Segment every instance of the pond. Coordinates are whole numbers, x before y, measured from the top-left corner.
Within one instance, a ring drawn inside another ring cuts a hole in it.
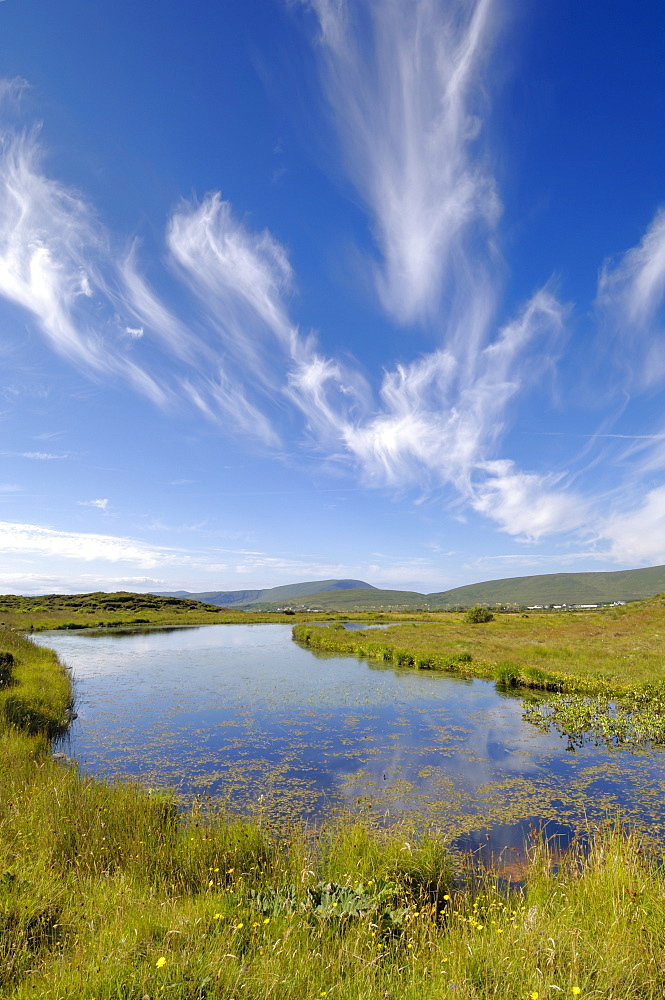
[[[658,833],[665,820],[665,757],[658,751],[618,751],[586,745],[570,753],[560,736],[537,731],[522,718],[521,700],[498,693],[493,683],[344,657],[319,655],[292,642],[290,625],[270,624],[147,629],[141,631],[40,633],[35,641],[54,649],[73,672],[78,714],[66,749],[88,773],[102,777],[136,778],[149,787],[171,787],[184,797],[220,796],[244,810],[260,810],[317,821],[340,809],[361,810],[389,822],[406,816],[420,827],[434,828],[470,847],[484,846],[522,848],[528,828],[538,828],[565,841],[583,821],[614,817],[618,811],[648,833]]]

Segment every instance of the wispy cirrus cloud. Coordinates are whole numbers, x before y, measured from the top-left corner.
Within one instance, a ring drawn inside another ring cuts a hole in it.
[[[376,398],[367,377],[359,369],[323,353],[312,334],[303,334],[291,318],[287,303],[294,277],[285,249],[268,232],[252,233],[217,194],[178,206],[167,225],[166,242],[171,270],[192,296],[190,311],[175,310],[154,291],[141,271],[137,243],[121,256],[83,198],[45,175],[36,132],[8,132],[0,155],[0,294],[29,311],[53,348],[97,378],[123,379],[160,406],[188,405],[273,447],[281,446],[282,424],[293,426],[292,412],[301,413],[303,438],[320,453],[359,468],[366,483],[394,487],[451,485],[472,504],[503,428],[506,407],[549,353],[549,344],[561,329],[565,311],[547,289],[536,293],[517,319],[492,336],[495,288],[487,271],[476,265],[477,239],[462,225],[446,250],[440,242],[447,227],[442,221],[422,253],[441,261],[437,276],[416,281],[408,295],[387,243],[384,286],[422,312],[435,304],[434,286],[450,278],[462,289],[458,303],[439,317],[443,346],[408,363],[386,366]],[[423,161],[438,176],[440,160],[460,160],[446,175],[450,198],[468,183],[469,148],[460,137],[469,126],[469,95],[488,26],[489,4],[482,0],[465,19],[443,24],[439,5],[421,0],[410,6],[394,2],[385,23],[376,23],[376,7],[369,3],[377,60],[383,69],[365,83],[369,101],[385,105],[391,144],[407,143],[407,149],[383,150],[394,165],[403,158]],[[409,53],[396,61],[408,108],[395,107],[382,90],[392,85],[385,70],[405,36]],[[414,113],[419,89],[432,101],[444,75],[447,96],[426,121],[404,130],[405,116]],[[428,128],[437,134],[440,123],[449,137],[428,151],[423,137]],[[344,48],[345,63],[361,60],[360,49]],[[393,228],[407,223],[407,215],[392,208]],[[423,199],[437,201],[437,192],[426,184]],[[379,170],[380,162],[365,158],[366,170]],[[418,59],[413,46],[426,46]],[[441,38],[431,51],[431,35]],[[459,273],[451,257],[464,265]]]
[[[628,508],[623,505],[600,521],[598,531],[599,538],[609,546],[609,555],[619,562],[644,561],[655,563],[665,563],[665,484],[650,490],[638,501]]]
[[[608,263],[602,268],[599,280],[598,300],[601,305],[610,307],[615,317],[629,324],[629,333],[635,330],[641,331],[652,323],[665,298],[665,208],[661,208],[655,215],[639,245],[628,250],[614,267]]]
[[[108,304],[109,294],[102,267],[111,257],[106,234],[82,196],[46,176],[42,169],[42,151],[38,142],[38,129],[20,131],[8,130],[0,135],[0,295],[28,311],[54,349],[69,360],[99,377],[113,375],[124,377],[137,389],[158,403],[164,403],[164,394],[153,378],[130,358],[107,349],[104,326],[93,308],[99,296]]]
[[[37,451],[18,452],[8,451],[2,451],[0,454],[5,457],[15,457],[37,461],[48,461],[69,459],[69,453],[56,453]]]
[[[614,355],[622,370],[628,369],[631,374],[629,385],[640,388],[653,386],[665,379],[665,326],[662,315],[662,308],[665,297],[665,208],[661,208],[655,215],[638,246],[630,248],[616,263],[607,262],[602,268],[599,276],[597,300],[604,326],[613,333]]]
[[[383,261],[377,268],[377,290],[386,309],[401,322],[439,318],[443,297],[450,319],[469,308],[466,296],[486,284],[487,234],[493,229],[501,210],[495,183],[479,151],[485,93],[480,85],[496,30],[495,4],[490,0],[440,2],[425,0],[349,3],[345,0],[300,0],[315,11],[319,24],[319,51],[323,84],[349,176],[368,208]],[[475,246],[474,267],[469,269],[469,245]]]
[[[308,446],[326,459],[358,471],[364,484],[394,488],[449,489],[467,507],[493,520],[502,530],[526,539],[585,528],[600,500],[578,494],[563,471],[544,473],[520,469],[501,449],[515,400],[555,363],[565,332],[567,312],[550,286],[537,290],[510,321],[497,320],[504,268],[496,245],[500,203],[483,138],[483,122],[488,110],[484,81],[498,30],[496,0],[359,0],[303,0],[316,16],[322,84],[348,174],[366,207],[377,250],[375,264],[376,294],[390,321],[425,327],[436,343],[430,352],[398,362],[387,356],[380,372],[368,372],[323,350],[311,333],[298,329],[291,302],[295,278],[286,248],[269,232],[251,230],[217,192],[177,205],[165,227],[166,262],[176,289],[172,299],[157,293],[142,270],[140,244],[121,249],[80,194],[46,176],[37,131],[5,131],[0,152],[0,294],[29,312],[50,346],[97,379],[123,380],[161,407],[189,407],[271,448]],[[613,317],[624,316],[644,332],[654,326],[665,286],[665,220],[659,214],[640,245],[602,273],[598,301]],[[617,518],[632,505],[616,497]],[[608,530],[619,532],[619,520],[604,519]]]
[[[578,529],[588,522],[590,510],[589,501],[567,489],[560,489],[562,476],[555,474],[543,475],[520,471],[511,460],[495,460],[484,463],[482,467],[488,476],[476,490],[471,502],[474,509],[492,519],[507,533],[531,540],[555,533]]]

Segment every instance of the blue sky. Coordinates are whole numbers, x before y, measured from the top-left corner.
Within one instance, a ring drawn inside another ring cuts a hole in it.
[[[431,592],[476,581],[530,573],[624,568],[665,563],[665,350],[663,312],[665,289],[665,7],[658,3],[475,0],[265,0],[92,4],[83,0],[1,0],[0,5],[0,591],[20,593],[102,590],[237,589],[332,577],[358,577],[378,586]]]

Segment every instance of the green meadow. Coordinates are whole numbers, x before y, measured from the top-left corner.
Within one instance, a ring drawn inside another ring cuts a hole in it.
[[[491,621],[475,624],[466,620],[468,613],[450,613],[437,616],[435,620],[394,624],[387,630],[346,631],[341,627],[303,624],[294,627],[294,636],[299,642],[322,651],[371,657],[404,666],[441,670],[502,681],[513,686],[594,693],[599,692],[624,693],[637,685],[665,680],[665,597],[659,596],[621,607],[585,612],[495,613]]]
[[[665,595],[656,596],[633,604],[587,612],[510,613],[487,615],[488,621],[472,622],[473,612],[442,615],[435,620],[396,624],[385,630],[345,631],[342,625],[297,624],[293,630],[295,640],[319,652],[361,656],[408,668],[444,671],[463,676],[494,680],[499,688],[523,691],[525,718],[540,730],[555,729],[568,738],[571,746],[587,739],[610,746],[665,744]]]
[[[520,863],[498,859],[493,872],[449,851],[445,830],[418,839],[406,825],[385,829],[357,817],[340,817],[320,829],[270,821],[258,805],[250,817],[233,816],[205,800],[182,814],[171,796],[128,784],[104,784],[81,775],[73,764],[52,755],[52,739],[66,731],[73,706],[69,677],[53,653],[6,629],[0,632],[0,962],[0,995],[3,999],[43,997],[84,1000],[176,998],[219,998],[225,1000],[358,1000],[412,1000],[594,997],[606,1000],[662,1000],[665,973],[665,876],[660,849],[643,843],[611,816],[603,827],[587,830],[562,857],[536,838]],[[541,645],[548,651],[538,670],[620,684],[611,664],[632,662],[622,670],[621,683],[641,684],[648,673],[630,643],[640,641],[650,663],[657,664],[656,625],[664,617],[660,600],[615,616],[501,619],[473,627],[451,616],[442,650],[431,627],[398,625],[390,638],[392,649],[459,664],[454,669],[486,671],[507,648],[521,671],[532,665],[532,650]],[[360,645],[387,640],[385,634],[367,632],[371,639],[327,629],[332,639]],[[578,668],[555,648],[583,649],[583,635],[596,644]],[[604,645],[593,629],[617,632],[613,655],[606,649],[599,667],[595,662]]]
[[[37,597],[9,595],[0,595],[0,626],[25,631],[41,631],[47,629],[74,629],[107,627],[180,626],[231,623],[291,622],[325,618],[330,616],[306,614],[250,613],[207,604],[194,600],[126,592],[108,593],[97,592],[77,595],[49,595]]]

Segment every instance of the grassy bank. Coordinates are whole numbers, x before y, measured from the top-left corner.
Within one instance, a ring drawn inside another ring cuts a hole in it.
[[[665,597],[659,595],[632,605],[581,614],[500,614],[481,624],[473,624],[463,615],[449,614],[438,621],[395,625],[386,630],[347,631],[341,626],[296,625],[292,631],[297,642],[321,652],[368,657],[395,666],[444,671],[458,675],[493,680],[504,690],[545,691],[548,697],[526,700],[523,717],[542,730],[554,729],[567,738],[571,747],[589,741],[614,747],[665,745]]]
[[[588,694],[626,694],[641,684],[665,682],[665,599],[660,596],[620,608],[586,613],[497,614],[491,622],[471,624],[460,614],[447,614],[435,622],[409,623],[391,626],[388,630],[346,631],[341,627],[304,624],[294,627],[294,639],[318,651],[365,656],[400,666],[449,671],[457,674],[497,680],[504,685]]]
[[[460,858],[454,861],[438,838],[415,842],[403,827],[383,832],[350,820],[313,833],[296,826],[276,829],[259,813],[246,821],[201,809],[180,817],[169,797],[126,785],[109,786],[81,777],[74,767],[52,759],[48,735],[62,729],[70,704],[68,677],[53,655],[12,633],[0,632],[0,650],[12,653],[0,695],[0,994],[7,998],[198,998],[304,1000],[332,997],[342,1000],[425,1000],[453,996],[468,1000],[519,998],[602,997],[608,1000],[660,1000],[665,966],[665,883],[660,865],[635,839],[610,828],[594,834],[589,851],[572,851],[554,867],[545,847],[535,846],[524,872],[526,889],[511,888],[490,874],[472,875]],[[12,696],[24,704],[23,716],[6,710]]]
[[[87,594],[30,597],[15,595],[0,595],[0,626],[29,632],[51,629],[73,629],[113,627],[179,626],[217,624],[248,624],[305,621],[337,616],[318,615],[302,613],[297,615],[270,613],[261,614],[223,608],[193,600],[127,592],[107,593],[96,592]]]

